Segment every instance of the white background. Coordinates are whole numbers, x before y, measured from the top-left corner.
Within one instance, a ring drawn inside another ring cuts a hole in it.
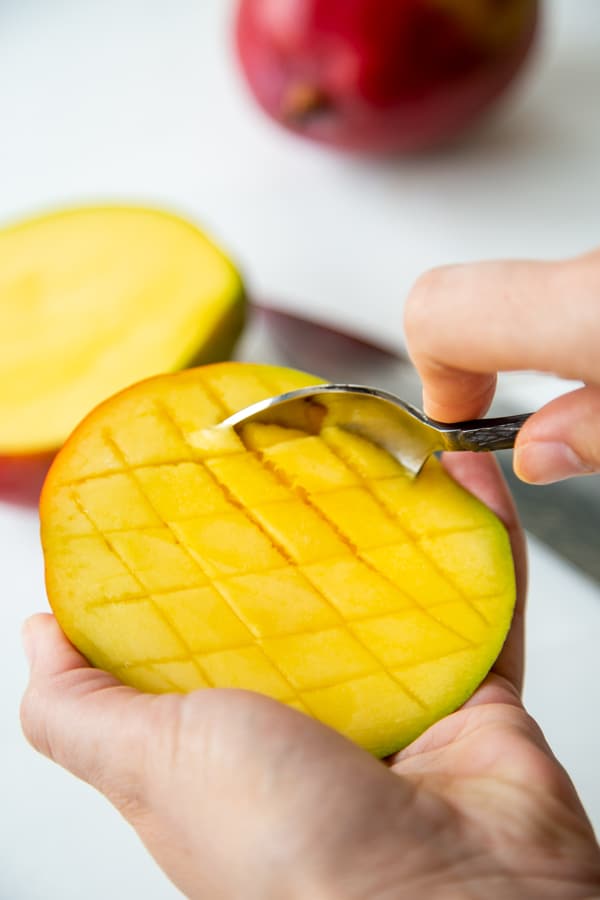
[[[377,162],[340,157],[290,137],[265,120],[250,103],[232,59],[229,35],[231,4],[225,0],[1,0],[0,5],[0,221],[5,221],[55,205],[84,200],[136,200],[165,204],[192,216],[214,233],[240,263],[254,296],[402,345],[401,312],[403,298],[418,272],[434,264],[485,257],[552,257],[578,252],[600,242],[600,4],[595,0],[553,0],[548,3],[543,37],[529,73],[487,126],[453,149],[412,160]],[[45,606],[35,513],[0,505],[0,660],[0,896],[1,900],[61,900],[143,897],[148,900],[178,896],[104,799],[30,751],[19,734],[17,708],[25,677],[18,636],[19,623],[30,612]],[[600,786],[595,764],[600,752],[600,662],[596,647],[600,636],[600,590],[534,543],[529,631],[527,701],[574,779],[596,825],[600,830]],[[523,402],[531,402],[528,383],[523,382]]]

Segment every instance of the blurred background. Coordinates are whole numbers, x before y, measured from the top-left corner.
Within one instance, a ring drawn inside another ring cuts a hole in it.
[[[344,155],[293,136],[267,119],[250,97],[233,54],[231,0],[78,0],[1,0],[0,5],[0,225],[45,209],[81,202],[138,202],[167,207],[196,221],[219,241],[241,268],[252,299],[353,332],[401,352],[403,301],[414,279],[426,268],[443,263],[483,258],[567,256],[600,243],[600,4],[595,0],[545,0],[539,39],[525,72],[486,121],[448,147],[399,159]],[[4,677],[0,689],[0,795],[4,800],[0,828],[0,897],[12,900],[143,897],[149,900],[179,896],[149,859],[129,829],[104,800],[30,751],[19,732],[16,709],[26,676],[17,633],[27,613],[46,608],[35,511],[0,502],[0,635]],[[596,828],[600,829],[600,789],[595,762],[600,752],[600,665],[596,647],[600,634],[600,585],[536,538],[531,539],[532,578],[529,629],[527,703],[575,781]],[[523,375],[506,378],[502,395],[515,412],[536,406],[565,387],[558,380]]]

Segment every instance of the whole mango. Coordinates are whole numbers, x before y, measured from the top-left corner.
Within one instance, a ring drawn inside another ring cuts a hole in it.
[[[373,152],[411,152],[427,149],[458,135],[482,115],[504,91],[524,64],[536,31],[538,0],[308,0],[240,0],[237,13],[236,36],[238,56],[249,86],[262,108],[274,119],[297,134],[343,149]]]

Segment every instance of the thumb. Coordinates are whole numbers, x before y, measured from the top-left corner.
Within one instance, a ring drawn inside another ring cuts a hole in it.
[[[25,736],[34,748],[101,791],[125,814],[144,807],[146,755],[149,744],[147,730],[148,708],[157,698],[142,694],[121,684],[107,673],[90,666],[68,641],[52,615],[40,614],[29,619],[23,627],[23,641],[30,664],[30,680],[21,704],[21,722]]]
[[[531,417],[522,428],[515,446],[514,467],[516,474],[526,483],[547,484],[578,475],[600,472],[600,387],[588,386],[562,396],[552,401]]]

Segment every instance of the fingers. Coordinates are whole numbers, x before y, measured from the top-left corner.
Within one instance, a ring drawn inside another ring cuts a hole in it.
[[[30,680],[21,707],[21,719],[25,736],[36,749],[102,791],[120,808],[141,804],[144,787],[144,757],[147,735],[143,708],[157,698],[143,695],[118,683],[112,676],[90,666],[68,641],[51,615],[42,614],[30,618],[24,626],[23,639],[31,667]]]
[[[512,498],[495,459],[491,454],[459,453],[448,453],[443,456],[443,465],[455,479],[492,509],[505,525],[509,536],[515,569],[516,587],[516,603],[511,628],[499,657],[494,666],[494,672],[506,679],[520,692],[522,690],[524,662],[524,617],[527,582],[527,560],[525,539]]]
[[[528,420],[521,430],[515,447],[514,464],[516,474],[528,483],[546,484],[577,475],[600,472],[600,387],[588,386],[560,397],[548,404]]]
[[[405,326],[409,350],[423,381],[425,410],[433,418],[446,422],[476,417],[485,411],[493,396],[496,372],[529,369],[556,373],[565,377],[600,384],[600,362],[597,349],[600,344],[600,252],[568,262],[498,262],[444,267],[427,273],[417,281],[408,299],[405,316]]]
[[[417,829],[412,805],[414,790],[365,752],[320,723],[259,694],[235,690],[202,690],[185,695],[144,695],[120,685],[112,677],[90,667],[65,639],[52,616],[37,616],[26,625],[25,641],[31,660],[31,678],[21,710],[25,733],[37,748],[103,792],[129,820],[159,864],[188,897],[276,897],[287,884],[299,885],[303,897],[324,893],[317,885],[335,883],[340,860],[381,856],[382,837],[399,830],[409,853],[417,851],[428,823]],[[389,842],[390,859],[397,856],[397,843]]]

